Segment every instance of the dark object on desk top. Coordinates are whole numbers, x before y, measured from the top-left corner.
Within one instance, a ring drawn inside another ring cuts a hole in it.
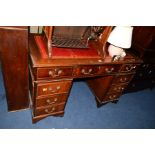
[[[55,37],[54,39],[53,37],[52,46],[67,48],[88,48],[87,40],[83,40],[79,38],[61,38]]]
[[[98,38],[102,33],[104,29],[104,27],[102,26],[52,26],[54,27],[47,26],[49,27],[44,27],[44,31],[47,38],[48,38],[49,44],[51,44],[53,46],[65,48],[89,48],[88,44],[89,40],[94,40],[98,39]]]
[[[60,47],[71,48],[88,48],[88,42],[89,38],[91,35],[91,31],[90,26],[54,26],[53,31],[52,42],[52,46]]]

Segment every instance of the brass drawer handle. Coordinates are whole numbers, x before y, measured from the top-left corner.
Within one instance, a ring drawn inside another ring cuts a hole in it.
[[[115,87],[114,89],[115,91],[119,91],[124,90],[124,87]]]
[[[126,82],[127,80],[126,76],[125,78],[120,78],[120,82]]]
[[[113,66],[112,68],[108,69],[110,68],[105,68],[105,71],[108,73],[112,73],[114,70]]]
[[[49,76],[53,76],[52,77],[54,76],[54,72],[52,71],[50,71],[48,72]]]
[[[130,71],[136,68],[136,66],[129,66],[131,67],[127,66],[125,69],[126,71]]]
[[[149,64],[143,64],[142,67],[144,68],[148,68]]]
[[[54,89],[53,90],[50,86],[49,88],[49,91],[55,93],[53,92],[58,92],[56,91],[60,90],[60,88],[62,87],[58,86]]]
[[[52,107],[52,110],[50,111],[47,109],[45,109],[46,114],[47,113],[51,113],[55,111],[56,110],[55,107]]]
[[[55,77],[57,77],[61,75],[63,71],[61,70],[55,70],[54,78]]]
[[[122,90],[122,87],[118,87],[118,90]]]
[[[43,92],[47,91],[47,88],[43,88],[42,90]]]
[[[87,72],[84,68],[83,70],[82,68],[81,73],[85,75],[91,74],[93,70],[91,67]]]
[[[55,92],[59,90],[61,87],[59,86],[57,86],[56,89],[53,90],[50,86],[47,90],[47,88],[43,88],[42,91],[45,92],[48,90],[51,92]]]
[[[122,87],[121,86],[121,90],[124,90],[126,88]]]
[[[152,70],[149,70],[148,74],[152,74]]]
[[[61,75],[62,71],[63,70],[58,70],[57,74],[60,75]]]
[[[61,70],[54,69],[56,70],[52,71],[51,70],[48,72],[49,76],[53,77],[57,77],[61,75],[63,71]]]
[[[54,101],[52,101],[49,99],[48,99],[45,101],[49,104],[54,104],[58,99],[59,98],[54,98]]]
[[[116,95],[111,95],[110,94],[109,99],[115,99],[116,97]]]

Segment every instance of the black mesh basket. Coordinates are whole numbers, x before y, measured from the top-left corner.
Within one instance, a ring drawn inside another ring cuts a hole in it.
[[[52,40],[52,46],[60,47],[73,48],[88,48],[88,38],[89,38],[91,34],[90,27],[88,26],[55,26],[54,28]]]

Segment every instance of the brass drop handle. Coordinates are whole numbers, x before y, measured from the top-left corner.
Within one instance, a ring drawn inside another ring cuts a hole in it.
[[[131,67],[127,66],[125,69],[127,70],[125,71],[131,71],[131,70],[136,68],[136,66],[129,66]]]
[[[43,88],[42,90],[43,92],[47,91],[47,88]]]
[[[50,77],[51,75],[53,77],[54,76],[54,72],[50,70],[48,73]]]
[[[62,87],[58,86],[54,89],[53,90],[50,86],[49,89],[49,91],[54,93],[55,92],[56,92]]]
[[[121,90],[124,90],[124,87],[121,87]]]
[[[120,87],[117,89],[121,90],[124,90],[124,87]]]
[[[54,101],[52,101],[49,99],[48,99],[45,101],[49,104],[54,104],[58,99],[59,98],[54,98]]]
[[[146,66],[146,64],[143,64],[142,67],[145,68]]]
[[[55,77],[58,76],[60,76],[62,72],[62,70],[55,70]]]
[[[114,70],[113,66],[112,68],[108,69],[110,68],[105,68],[105,71],[108,73],[112,73]]]
[[[87,71],[84,69],[81,70],[81,73],[85,75],[91,74],[93,69],[91,68]]]
[[[52,71],[51,70],[48,72],[49,76],[56,77],[61,75],[62,71],[63,70],[59,70],[55,69],[56,70]]]
[[[152,70],[151,70],[147,73],[151,74],[152,72]]]
[[[126,76],[125,78],[120,78],[120,82],[126,82],[127,80]]]
[[[55,107],[52,107],[52,110],[50,111],[47,109],[45,109],[46,114],[47,113],[51,113],[55,111]]]
[[[149,64],[143,64],[142,67],[144,68],[148,68],[149,66]]]
[[[119,86],[121,87],[116,87],[113,89],[117,91],[118,90],[121,91],[119,90],[124,90],[124,87]]]
[[[113,99],[116,98],[116,95],[111,95],[110,94],[109,99]]]
[[[115,87],[114,90],[123,90],[125,88],[121,87]]]

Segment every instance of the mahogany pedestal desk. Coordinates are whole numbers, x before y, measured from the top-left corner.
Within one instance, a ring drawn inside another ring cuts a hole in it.
[[[136,57],[129,52],[128,52],[126,57],[123,59],[118,61],[114,61],[107,55],[103,60],[101,57],[95,58],[72,58],[74,59],[66,58],[44,58],[39,49],[33,37],[30,37],[29,44],[29,50],[30,54],[29,59],[30,65],[29,63],[30,79],[29,83],[30,89],[30,93],[32,113],[32,119],[34,123],[46,117],[51,116],[63,116],[65,108],[72,84],[74,79],[78,78],[85,79],[93,93],[96,99],[97,106],[99,107],[104,104],[111,101],[113,102],[117,101],[128,84],[134,75],[137,68],[142,61]],[[65,52],[66,49],[57,48],[55,47],[57,51],[61,50]]]

